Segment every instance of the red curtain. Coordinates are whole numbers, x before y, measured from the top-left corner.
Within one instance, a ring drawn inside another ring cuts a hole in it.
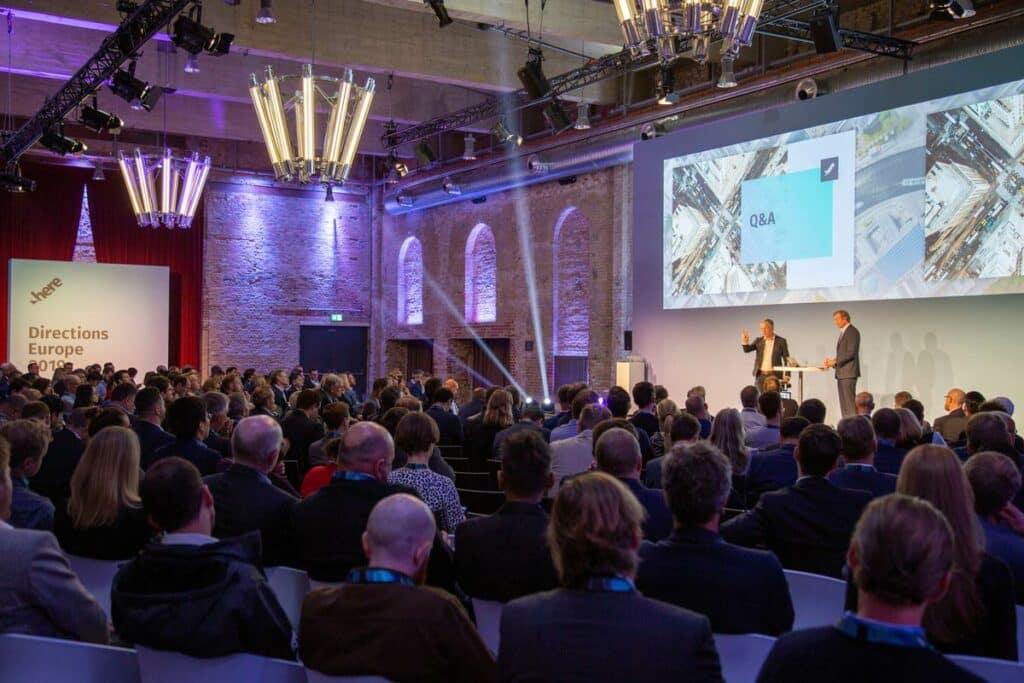
[[[23,175],[36,181],[38,186],[34,192],[12,193],[0,190],[0,360],[6,360],[8,352],[9,258],[71,261],[73,253],[81,210],[83,187],[92,170],[86,168],[26,163],[21,164]]]
[[[202,200],[190,229],[140,228],[132,211],[126,190],[117,174],[108,174],[108,180],[88,182],[90,213],[97,261],[101,263],[166,266],[170,268],[170,289],[169,362],[178,365],[190,364],[198,367],[200,358],[204,216]]]

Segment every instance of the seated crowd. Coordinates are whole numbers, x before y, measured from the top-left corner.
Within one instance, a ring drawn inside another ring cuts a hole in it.
[[[900,391],[891,407],[878,407],[867,391],[856,396],[857,413],[830,426],[824,403],[814,398],[790,407],[773,378],[738,393],[739,407],[710,411],[704,387],[692,387],[678,402],[648,381],[600,394],[584,384],[562,386],[549,414],[514,387],[476,388],[462,405],[457,381],[393,371],[362,398],[351,374],[214,369],[204,382],[193,368],[160,368],[136,382],[137,372],[98,366],[60,369],[51,380],[0,365],[0,552],[7,558],[0,576],[0,631],[162,649],[207,658],[242,652],[298,661],[328,675],[379,675],[393,681],[723,680],[715,635],[755,633],[778,637],[758,677],[762,681],[978,681],[944,653],[1017,660],[1015,604],[1024,604],[1023,454],[1010,400],[951,388],[941,417],[928,425],[921,402]],[[834,626],[793,631],[795,614],[786,569],[846,580],[846,605],[837,605]],[[267,581],[267,567],[301,568],[315,584],[293,625]],[[121,561],[110,590],[109,615],[71,569],[75,557]],[[474,625],[474,600],[502,602],[499,649],[492,652]],[[485,515],[473,508],[482,495],[501,498]]]

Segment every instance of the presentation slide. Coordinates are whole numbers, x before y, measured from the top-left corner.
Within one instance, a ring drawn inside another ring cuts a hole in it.
[[[664,309],[952,296],[1024,292],[1024,80],[663,160],[662,165],[662,305]]]
[[[11,259],[9,263],[9,360],[23,371],[30,362],[38,362],[42,373],[47,373],[69,361],[76,367],[111,361],[119,368],[135,367],[144,371],[168,362],[169,271],[166,267],[138,266],[35,260]]]

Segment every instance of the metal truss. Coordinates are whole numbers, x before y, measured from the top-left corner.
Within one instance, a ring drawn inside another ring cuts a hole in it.
[[[851,29],[839,28],[839,33],[842,39],[842,47],[850,49],[905,60],[910,60],[917,43],[888,36],[863,32]],[[794,19],[779,19],[762,31],[759,27],[758,32],[764,35],[805,43],[813,43],[808,22]]]
[[[59,123],[78,105],[104,85],[122,65],[175,16],[195,0],[146,0],[123,21],[116,31],[106,37],[98,50],[62,87],[59,91],[47,100],[39,111],[3,143],[0,154],[10,170],[19,157],[42,137],[46,130]]]

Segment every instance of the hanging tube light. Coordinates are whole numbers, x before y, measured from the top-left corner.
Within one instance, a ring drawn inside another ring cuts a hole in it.
[[[359,142],[364,129],[375,92],[375,83],[373,79],[368,79],[364,88],[356,88],[359,92],[359,100],[351,120],[342,152],[338,174],[333,178],[336,182],[346,180],[349,174],[357,152]]]
[[[271,66],[266,66],[266,73],[267,78],[262,87],[265,107],[278,152],[284,161],[284,173],[277,179],[282,180],[291,180],[294,176],[294,168],[292,160],[292,148],[286,121],[284,106],[279,85]]]
[[[636,7],[633,0],[613,0],[613,4],[615,8],[622,33],[625,45],[634,50],[642,43],[642,39],[639,28],[637,24],[637,16]]]
[[[171,149],[165,149],[161,156],[148,158],[137,148],[131,160],[122,153],[118,153],[118,162],[134,213],[141,227],[190,228],[211,167],[211,160],[208,156],[201,159],[196,151],[187,159],[176,158]],[[156,178],[159,172],[159,184]]]
[[[307,64],[303,66],[302,85],[302,102],[296,104],[296,123],[299,129],[297,137],[299,145],[300,173],[306,181],[317,172],[317,164],[315,146],[316,129],[315,124],[315,112],[316,108],[315,87],[312,65]]]
[[[338,83],[338,89],[331,112],[325,136],[322,162],[324,169],[321,179],[322,184],[329,184],[331,180],[337,173],[344,141],[345,125],[349,115],[348,109],[353,85],[353,75],[351,69],[346,69],[344,76]]]

